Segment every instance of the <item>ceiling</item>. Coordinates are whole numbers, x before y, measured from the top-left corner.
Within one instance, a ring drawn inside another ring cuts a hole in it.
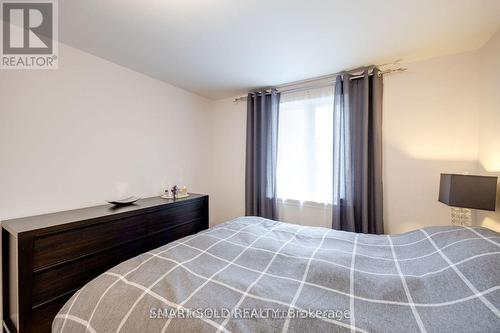
[[[401,58],[408,61],[478,49],[500,28],[500,0],[361,0],[355,1],[341,0],[275,0],[271,1],[257,0],[102,0],[68,1],[59,1],[59,35],[61,42],[211,99],[225,98],[241,94],[253,88],[275,85],[310,78],[364,65],[383,63]]]

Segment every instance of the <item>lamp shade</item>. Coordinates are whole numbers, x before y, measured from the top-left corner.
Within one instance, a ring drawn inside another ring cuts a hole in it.
[[[476,209],[494,211],[496,206],[497,177],[453,174],[441,174],[440,180],[439,201],[448,205],[456,207]]]

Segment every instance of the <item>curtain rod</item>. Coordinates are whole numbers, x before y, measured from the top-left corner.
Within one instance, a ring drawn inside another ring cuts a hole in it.
[[[305,80],[297,81],[268,88],[260,89],[260,91],[269,91],[275,89],[281,93],[287,93],[300,91],[315,88],[320,88],[328,86],[335,83],[335,77],[343,73],[349,73],[354,74],[363,71],[367,69],[371,71],[376,67],[374,66],[368,66],[355,69],[349,71],[345,71],[327,75]],[[408,69],[403,67],[397,67],[399,68],[384,70],[379,72],[379,75],[382,75],[395,72],[402,72]],[[247,95],[238,97],[233,100],[234,103],[247,101]],[[355,75],[349,79],[355,79],[362,78],[364,75]],[[397,62],[379,65],[380,66],[395,64],[399,64],[399,59]],[[373,71],[368,74],[373,76]]]

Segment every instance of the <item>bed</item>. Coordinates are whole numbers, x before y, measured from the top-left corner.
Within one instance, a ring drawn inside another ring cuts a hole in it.
[[[500,328],[500,234],[484,228],[450,226],[425,228],[399,235],[368,235],[290,224],[254,217],[243,217],[219,225],[171,243],[126,261],[94,279],[74,295],[59,312],[53,322],[53,332],[342,332],[364,332],[498,332]]]

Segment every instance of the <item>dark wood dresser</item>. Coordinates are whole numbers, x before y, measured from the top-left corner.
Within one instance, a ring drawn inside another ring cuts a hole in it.
[[[208,195],[191,194],[187,199],[167,200],[156,197],[138,200],[135,205],[116,207],[105,205],[24,218],[2,221],[3,299],[3,315],[4,323],[11,332],[50,332],[53,318],[75,291],[95,277],[121,262],[172,241],[208,228]]]

